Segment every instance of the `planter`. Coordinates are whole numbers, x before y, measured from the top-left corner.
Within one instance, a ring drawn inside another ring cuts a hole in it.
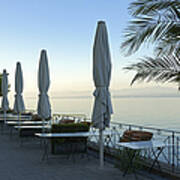
[[[52,154],[62,154],[79,153],[86,152],[87,144],[87,137],[76,137],[74,138],[60,138],[52,139],[51,142],[51,150]],[[63,124],[53,125],[52,128],[52,133],[69,133],[84,132],[88,132],[89,130],[90,124],[86,123],[69,123],[67,124]]]

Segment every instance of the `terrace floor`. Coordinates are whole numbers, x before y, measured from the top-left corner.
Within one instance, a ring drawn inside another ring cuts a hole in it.
[[[24,143],[23,146],[20,146],[19,139],[16,135],[11,138],[6,134],[0,136],[0,179],[3,180],[64,180],[116,180],[132,180],[136,178],[133,174],[129,174],[122,178],[122,172],[113,165],[106,162],[104,169],[99,169],[99,160],[93,157],[94,156],[89,156],[89,159],[85,157],[80,159],[79,156],[75,157],[75,163],[72,159],[68,160],[65,156],[51,157],[49,158],[48,162],[41,162],[42,150],[39,144],[36,143],[31,140],[27,143]],[[147,180],[145,179],[163,180],[167,179],[159,176],[145,173],[138,175],[138,179]]]

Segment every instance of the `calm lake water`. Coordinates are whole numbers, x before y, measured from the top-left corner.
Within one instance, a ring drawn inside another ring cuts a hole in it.
[[[118,97],[116,98],[112,98],[114,113],[112,117],[112,121],[116,121],[124,123],[129,123],[148,126],[154,127],[165,128],[169,129],[180,130],[180,98],[178,97],[122,97]],[[88,97],[74,98],[62,98],[54,97],[50,99],[52,107],[52,111],[53,113],[57,112],[62,113],[83,113],[90,117],[91,115],[93,103],[93,98]],[[37,98],[25,98],[26,108],[29,109],[36,109],[37,103]]]

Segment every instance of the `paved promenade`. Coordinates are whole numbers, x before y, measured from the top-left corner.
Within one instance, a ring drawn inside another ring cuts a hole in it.
[[[131,180],[135,179],[133,175],[128,175],[124,178],[122,177],[122,173],[119,169],[115,168],[113,164],[106,163],[103,170],[99,169],[99,161],[93,157],[90,156],[90,159],[86,158],[80,158],[76,157],[75,163],[73,163],[73,159],[69,160],[65,157],[61,156],[54,158],[50,158],[48,162],[42,162],[40,161],[42,153],[42,149],[39,144],[35,143],[31,141],[27,144],[25,143],[21,148],[20,146],[18,136],[13,136],[11,140],[8,135],[0,135],[0,180],[122,180],[120,179],[127,180]],[[166,180],[157,176],[152,176],[151,178],[142,176],[138,176],[138,179],[142,179],[144,180],[149,179],[162,180]]]

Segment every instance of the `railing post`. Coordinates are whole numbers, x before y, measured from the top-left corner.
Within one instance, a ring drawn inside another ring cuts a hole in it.
[[[114,143],[113,141],[114,145],[114,149],[116,146],[116,136],[115,132],[116,128],[114,125],[113,128],[114,133],[112,133],[114,137],[113,139]],[[113,136],[109,137],[112,138],[112,137]]]
[[[177,166],[178,169],[179,165],[179,137],[177,137],[176,140],[176,147],[177,159],[176,158],[177,164],[176,162]]]
[[[171,151],[172,149],[170,145],[171,143],[171,139],[169,135],[168,138],[168,146],[169,144],[168,149],[168,163],[170,166],[171,162]]]
[[[174,172],[175,160],[175,141],[174,130],[172,133],[172,172]]]

